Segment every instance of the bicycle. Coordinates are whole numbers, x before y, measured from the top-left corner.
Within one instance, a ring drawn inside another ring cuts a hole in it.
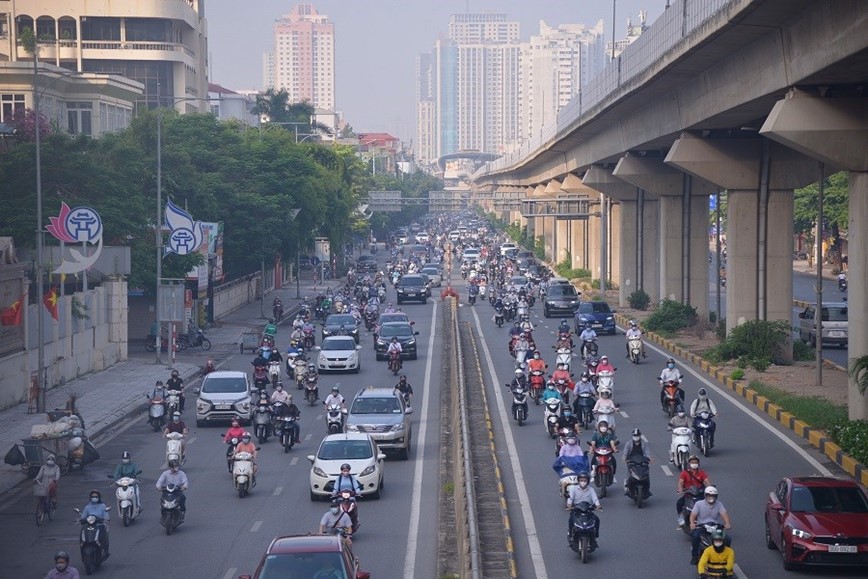
[[[37,526],[41,526],[45,519],[46,515],[50,521],[53,521],[58,505],[56,498],[56,492],[57,486],[56,481],[52,481],[48,487],[47,493],[43,496],[36,496],[36,522]]]

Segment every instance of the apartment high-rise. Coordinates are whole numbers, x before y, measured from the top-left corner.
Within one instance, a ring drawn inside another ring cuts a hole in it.
[[[324,15],[320,15],[312,4],[298,4],[292,9],[291,13],[275,21],[273,30],[274,40],[273,52],[264,58],[264,87],[287,91],[290,102],[309,101],[315,108],[335,111],[335,25]]]

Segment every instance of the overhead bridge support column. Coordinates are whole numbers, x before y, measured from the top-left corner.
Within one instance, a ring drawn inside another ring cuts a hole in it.
[[[848,273],[849,332],[848,361],[868,355],[868,278],[868,181],[868,111],[868,97],[859,96],[827,98],[793,89],[784,100],[778,101],[761,129],[760,134],[778,143],[826,164],[826,175],[842,168],[849,172]],[[850,378],[848,393],[848,413],[851,420],[868,419],[868,395],[861,394],[854,379]],[[816,162],[811,164],[815,172],[819,171]]]

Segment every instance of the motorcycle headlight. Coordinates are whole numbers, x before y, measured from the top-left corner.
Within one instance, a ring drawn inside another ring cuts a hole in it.
[[[376,465],[371,465],[363,470],[360,474],[359,476],[366,476],[370,475],[374,473],[376,469]]]
[[[319,477],[325,478],[329,478],[328,476],[323,470],[316,466],[314,466],[313,469],[314,474]]]

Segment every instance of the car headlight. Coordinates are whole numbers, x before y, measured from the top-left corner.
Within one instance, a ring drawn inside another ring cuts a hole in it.
[[[808,540],[812,538],[812,534],[797,528],[793,527],[791,531],[793,536],[804,540]]]
[[[250,409],[251,405],[249,401],[243,401],[245,402],[240,402],[236,404],[236,407],[240,410],[244,412],[248,412]]]
[[[379,346],[385,346],[386,344],[386,342],[380,339],[378,339],[376,343]]]
[[[571,300],[570,303],[571,306],[576,306],[580,303],[576,300]]]
[[[353,424],[350,424],[346,425],[346,431],[349,432],[359,432],[359,428],[358,425]]]
[[[415,339],[410,339],[406,341],[405,345],[409,346],[414,345],[415,345],[416,342]]]
[[[197,403],[197,411],[200,412],[204,412],[208,411],[211,407],[211,404],[207,401],[202,400],[200,399]]]
[[[327,474],[320,468],[314,465],[313,470],[313,471],[315,475],[324,478],[329,478]]]
[[[548,301],[548,305],[550,306],[554,306],[556,307],[557,305],[555,301],[550,301],[552,300]]]
[[[607,321],[611,321],[613,320],[613,316],[607,316]]]
[[[391,428],[392,433],[393,432],[399,432],[404,431],[405,427],[403,423],[400,423],[395,425]]]
[[[376,469],[376,465],[371,465],[363,470],[359,475],[360,476],[366,476],[370,475],[374,473]]]
[[[347,361],[353,361],[357,359],[358,359],[359,356],[358,351],[355,351],[351,353],[347,359],[349,360]]]
[[[580,320],[581,322],[586,323],[588,322],[588,319],[586,317],[582,316],[581,315]]]

